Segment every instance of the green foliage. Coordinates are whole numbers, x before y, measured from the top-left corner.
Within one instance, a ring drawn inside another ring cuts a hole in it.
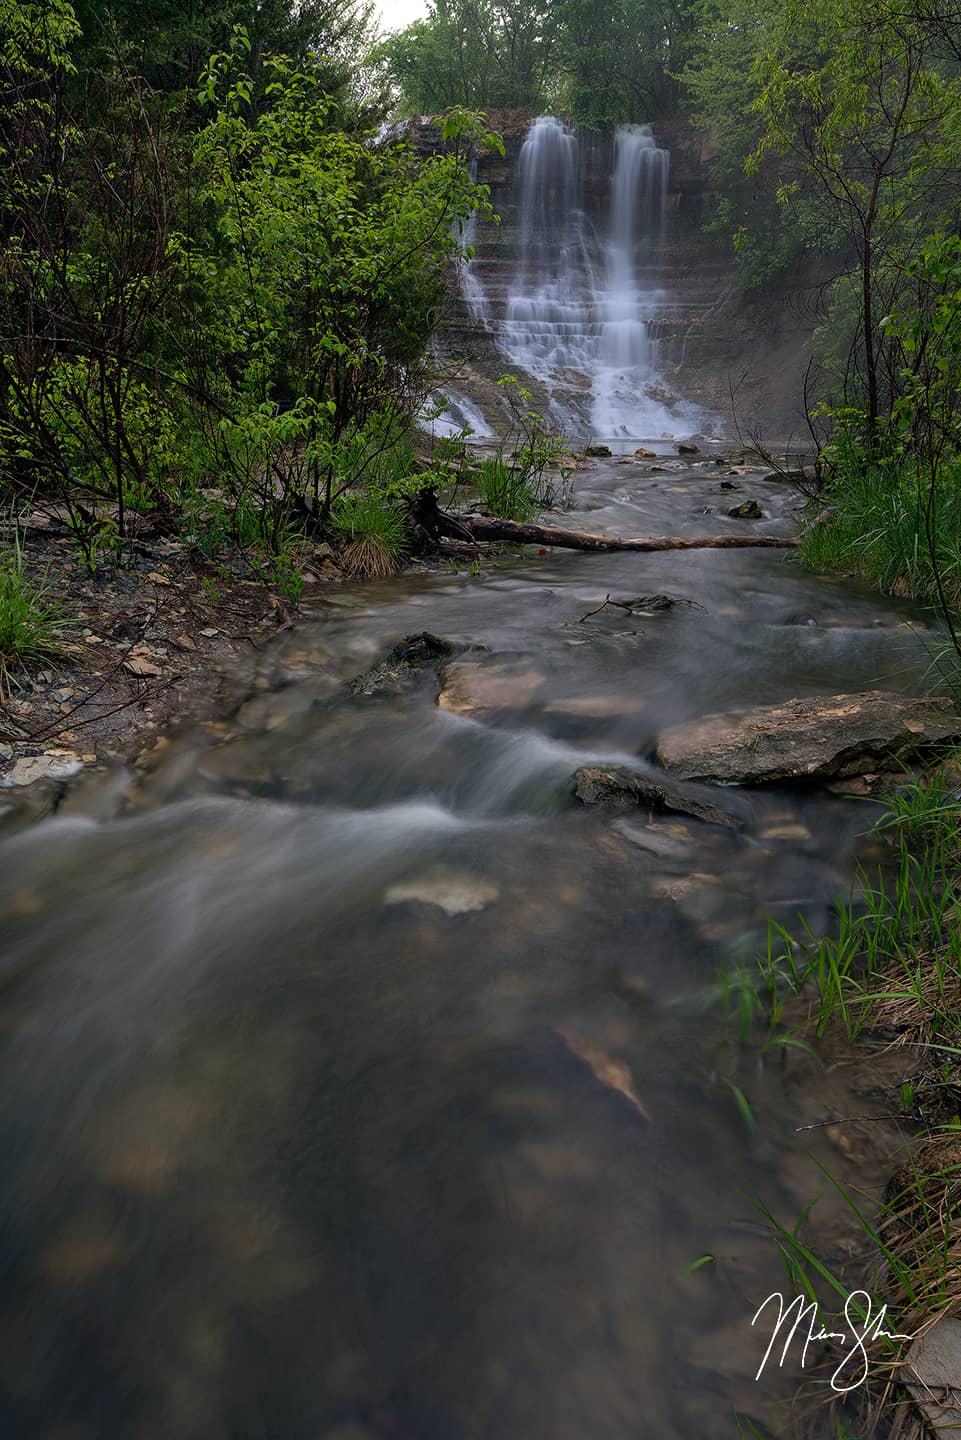
[[[687,0],[617,0],[600,7],[588,0],[525,0],[512,5],[502,0],[433,0],[428,17],[389,37],[376,51],[375,59],[399,90],[404,114],[434,113],[456,103],[482,109],[508,108],[537,113],[550,108],[591,124],[650,120],[675,112],[680,86],[676,75],[685,60],[693,29],[693,5]]]
[[[406,113],[437,113],[457,104],[484,110],[502,106],[539,111],[545,103],[557,36],[556,6],[546,0],[520,0],[514,5],[501,0],[433,0],[429,16],[384,41],[375,57],[402,91]]]
[[[751,109],[761,122],[761,136],[747,167],[755,172],[765,160],[774,161],[778,203],[803,215],[807,243],[834,250],[857,284],[857,316],[849,347],[848,400],[863,400],[870,440],[898,394],[888,361],[889,339],[881,322],[900,296],[905,266],[911,261],[917,242],[951,211],[958,197],[955,145],[961,111],[961,78],[946,54],[943,35],[924,7],[902,0],[792,0],[770,21],[750,74],[757,93]]]
[[[552,435],[543,417],[531,407],[532,394],[513,375],[504,375],[498,381],[508,401],[511,423],[494,456],[486,459],[471,471],[470,478],[491,516],[522,522],[530,522],[540,510],[552,508],[560,498],[567,499],[567,487],[558,485],[549,472],[566,449],[565,444]]]
[[[65,615],[56,599],[53,586],[43,578],[32,582],[26,573],[25,561],[19,538],[15,538],[11,549],[0,557],[0,697],[4,693],[14,672],[58,656],[66,633],[76,622]]]
[[[812,568],[837,570],[862,577],[885,593],[939,605],[943,594],[952,608],[961,608],[961,464],[942,465],[933,499],[915,462],[901,453],[866,458],[856,438],[836,439],[828,452],[833,461],[831,477],[813,507],[818,517],[802,536],[801,559]]]
[[[861,872],[856,890],[837,901],[832,934],[816,936],[802,919],[799,936],[772,922],[767,951],[754,968],[723,976],[721,993],[729,1014],[737,1016],[740,1040],[747,1041],[760,1021],[767,1033],[766,1049],[785,1044],[806,1045],[804,1034],[820,1038],[830,1025],[839,1024],[851,1039],[868,1027],[894,1025],[906,1034],[915,1032],[931,1047],[950,1056],[961,1050],[961,940],[956,923],[956,877],[961,855],[961,814],[948,771],[938,771],[889,794],[876,828],[890,840],[891,860],[871,876]],[[789,1012],[794,1024],[784,1025]]]
[[[83,33],[77,57],[85,73],[102,69],[120,59],[126,69],[143,77],[155,94],[179,102],[195,81],[211,53],[227,46],[234,28],[241,25],[249,33],[255,66],[265,54],[289,54],[298,63],[319,64],[327,92],[340,100],[352,82],[350,62],[369,45],[372,26],[371,6],[346,0],[301,0],[296,6],[288,0],[193,0],[186,6],[179,0],[153,0],[146,6],[139,0],[76,0],[75,10]]]
[[[66,69],[70,67],[69,48],[81,32],[75,8],[68,0],[0,0],[0,52],[6,84],[4,100],[29,106],[31,98],[22,87],[24,82],[45,78],[51,69]],[[8,121],[17,114],[5,111]]]
[[[489,515],[514,521],[527,522],[533,519],[537,512],[537,503],[523,472],[501,458],[491,457],[484,460],[471,477]]]
[[[892,431],[904,450],[927,462],[929,470],[936,470],[943,462],[961,460],[961,235],[938,232],[926,238],[906,271],[907,287],[893,313],[880,323],[890,343],[897,346],[901,363],[898,389],[892,409]]]
[[[210,370],[235,377],[219,427],[227,446],[244,452],[244,471],[271,473],[286,505],[292,492],[305,497],[325,517],[343,484],[338,452],[345,436],[362,428],[376,415],[385,424],[410,415],[431,385],[424,354],[444,291],[445,266],[456,250],[454,223],[487,206],[485,190],[471,183],[459,146],[498,143],[473,116],[458,110],[445,117],[445,134],[455,147],[424,162],[400,145],[375,146],[332,128],[317,76],[278,56],[265,61],[264,109],[256,106],[258,84],[243,67],[250,40],[238,31],[229,52],[214,56],[201,82],[200,99],[212,116],[197,138],[195,160],[204,178],[202,196],[216,217],[215,244],[205,289],[205,330],[197,388],[210,389],[215,382]],[[190,244],[183,244],[189,274]]]
[[[347,128],[343,85],[331,79],[366,11],[339,11],[326,0],[202,3],[187,15],[161,3],[148,45],[140,11],[123,0],[79,14],[57,0],[43,6],[2,0],[7,23],[0,58],[0,88],[7,103],[0,138],[0,206],[5,216],[0,296],[0,478],[19,490],[38,487],[69,506],[76,539],[92,568],[106,548],[122,556],[130,508],[178,525],[209,555],[223,544],[239,545],[255,568],[293,593],[300,570],[289,558],[291,527],[322,524],[339,492],[364,482],[400,491],[413,469],[408,436],[413,416],[435,383],[428,350],[460,224],[474,209],[488,210],[486,191],[471,182],[465,158],[474,147],[500,144],[475,115],[456,107],[443,118],[446,151],[424,162],[402,145],[380,143],[362,129]],[[229,43],[201,68],[195,49],[201,37],[222,35]],[[197,79],[186,126],[178,93],[186,75]],[[82,86],[71,82],[72,53],[89,67]],[[293,57],[267,50],[287,36]],[[255,9],[250,33],[235,23]]]

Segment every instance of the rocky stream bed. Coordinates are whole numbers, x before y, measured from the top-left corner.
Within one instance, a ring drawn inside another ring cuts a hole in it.
[[[890,1056],[870,1073],[733,1040],[718,1000],[718,975],[765,947],[768,918],[823,927],[862,863],[881,859],[871,799],[825,788],[870,789],[871,777],[959,734],[953,714],[922,697],[930,637],[923,617],[848,584],[807,575],[783,550],[581,554],[534,548],[376,583],[314,590],[296,625],[253,654],[231,710],[164,736],[138,759],[96,763],[57,790],[56,812],[38,822],[16,805],[0,821],[0,918],[6,939],[0,993],[1,1432],[18,1438],[128,1436],[143,1440],[438,1440],[731,1437],[735,1410],[768,1436],[790,1435],[798,1367],[755,1374],[764,1348],[751,1316],[785,1280],[757,1202],[791,1225],[815,1199],[819,1245],[838,1265],[855,1264],[860,1235],[817,1161],[843,1182],[880,1191],[904,1144],[894,1123],[837,1123],[881,1108],[902,1077]],[[629,464],[603,460],[580,474],[574,511],[551,522],[610,535],[792,534],[799,500],[791,486],[687,457]],[[732,516],[731,483],[761,512]]]

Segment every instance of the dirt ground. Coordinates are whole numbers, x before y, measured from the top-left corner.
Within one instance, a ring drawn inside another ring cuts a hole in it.
[[[143,750],[158,731],[207,718],[236,702],[254,663],[273,633],[292,624],[285,601],[254,577],[240,555],[226,556],[213,565],[194,550],[166,538],[137,539],[122,568],[103,561],[92,574],[56,518],[35,511],[20,532],[29,578],[45,584],[71,621],[59,657],[25,671],[13,670],[0,697],[0,790],[9,802],[16,791],[41,779],[61,780],[101,761],[132,757]]]

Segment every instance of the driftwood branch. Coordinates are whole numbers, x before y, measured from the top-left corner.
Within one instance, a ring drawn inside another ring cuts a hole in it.
[[[673,550],[761,548],[791,549],[798,547],[799,541],[794,538],[752,535],[726,535],[695,538],[672,537],[632,538],[627,539],[566,530],[550,526],[527,524],[484,517],[468,517],[461,525],[476,540],[510,543],[529,543],[552,547],[601,552],[635,551],[650,552]]]

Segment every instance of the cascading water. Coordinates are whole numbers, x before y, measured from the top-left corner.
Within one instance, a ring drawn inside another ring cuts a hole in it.
[[[518,157],[515,185],[519,198],[519,259],[508,294],[500,343],[508,359],[549,384],[557,371],[565,369],[588,373],[595,330],[592,301],[595,285],[582,200],[582,180],[579,147],[575,132],[553,117],[539,117],[533,124]]]
[[[462,255],[459,264],[461,290],[472,318],[484,327],[491,324],[491,307],[476,269],[470,264],[471,254],[476,241],[477,221],[477,211],[473,210],[462,228],[460,240]],[[470,181],[476,185],[478,178],[478,161],[476,156],[471,158],[469,167]]]
[[[613,138],[613,162],[606,189],[606,213],[595,223],[588,214],[584,189],[596,190],[595,156],[604,155],[605,147],[593,146],[587,155],[575,127],[547,115],[534,121],[519,152],[514,181],[518,237],[516,258],[500,321],[493,312],[476,269],[468,265],[464,295],[473,319],[490,327],[499,348],[510,364],[545,384],[556,424],[571,437],[585,434],[623,449],[628,441],[659,438],[695,427],[698,411],[667,396],[658,368],[658,346],[650,322],[666,298],[657,278],[663,235],[670,159],[646,126],[619,126]]]
[[[419,422],[437,438],[449,438],[466,433],[476,441],[492,439],[496,434],[480,407],[460,391],[446,385],[433,393],[428,404],[420,411]],[[461,227],[458,242],[461,253],[457,261],[460,289],[472,319],[482,328],[490,329],[492,324],[491,307],[476,269],[471,265],[471,255],[476,238],[477,212],[473,211]],[[469,168],[471,181],[476,184],[478,177],[478,160],[473,156]]]
[[[649,392],[658,381],[656,342],[650,336],[649,320],[653,307],[663,297],[652,283],[662,234],[669,169],[669,153],[657,147],[649,129],[638,126],[620,127],[615,135],[614,166],[611,179],[609,228],[605,248],[605,285],[596,298],[598,317],[598,340],[594,372],[592,427],[597,437],[612,440],[659,435],[672,419]],[[645,266],[649,276],[647,289],[641,287],[641,265]]]

